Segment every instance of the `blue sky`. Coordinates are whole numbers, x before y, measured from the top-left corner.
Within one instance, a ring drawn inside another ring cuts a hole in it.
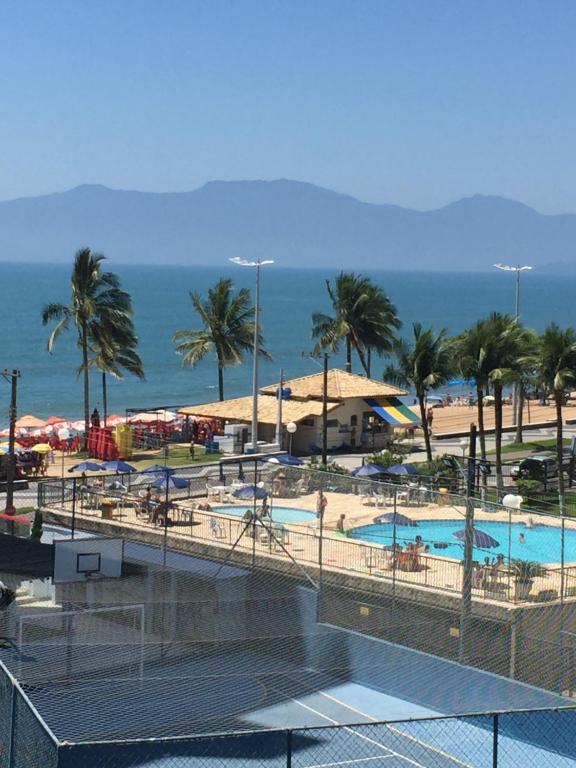
[[[305,180],[375,202],[390,202],[417,208],[434,208],[476,192],[514,197],[544,212],[576,212],[576,45],[576,3],[571,0],[283,0],[97,0],[2,0],[0,10],[0,199],[59,191],[83,183],[101,183],[118,188],[176,192],[195,188],[212,179],[289,178]]]

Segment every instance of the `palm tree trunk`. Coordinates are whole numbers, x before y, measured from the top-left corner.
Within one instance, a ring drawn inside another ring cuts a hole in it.
[[[224,386],[223,371],[223,367],[219,362],[218,367],[218,380],[219,396],[219,400],[222,401],[224,400]]]
[[[107,413],[108,409],[107,388],[107,382],[106,375],[105,371],[102,371],[102,385],[103,407],[103,423],[105,428],[107,425]]]
[[[83,364],[83,386],[84,408],[84,416],[85,428],[83,446],[85,451],[87,447],[90,425],[89,383],[88,343],[88,336],[86,323],[83,323],[81,330],[81,340]]]
[[[484,394],[481,386],[477,385],[476,389],[477,401],[478,428],[480,443],[481,458],[486,461],[486,444],[484,426],[484,409],[483,400]]]
[[[564,499],[564,487],[563,464],[563,432],[562,409],[562,403],[563,391],[555,391],[554,395],[556,411],[556,446],[558,469],[558,491],[560,515],[564,515],[565,506]]]
[[[368,378],[371,378],[371,349],[369,346],[367,349],[367,368],[366,372]]]
[[[517,387],[517,416],[516,427],[515,442],[522,444],[523,442],[523,421],[524,399],[524,387],[522,382],[518,382]]]
[[[430,435],[427,418],[425,403],[425,392],[417,392],[418,401],[420,410],[420,414],[424,436],[427,458],[428,462],[432,462],[432,454],[430,440]]]
[[[351,373],[352,371],[352,345],[350,336],[348,335],[346,338],[346,372]]]
[[[495,428],[495,453],[496,475],[496,482],[499,496],[503,489],[502,466],[502,384],[498,381],[494,381],[494,388]]]

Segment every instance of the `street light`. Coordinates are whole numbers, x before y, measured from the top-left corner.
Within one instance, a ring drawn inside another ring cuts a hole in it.
[[[228,260],[239,266],[252,267],[256,267],[256,291],[255,314],[254,332],[253,355],[253,398],[252,421],[252,450],[255,455],[257,453],[258,439],[258,370],[259,346],[259,324],[260,302],[260,268],[265,265],[274,264],[274,260],[261,260],[251,261],[237,257],[233,257]]]
[[[516,273],[515,309],[515,316],[518,321],[520,314],[520,273],[524,271],[528,271],[532,270],[532,266],[524,265],[509,265],[499,263],[492,265],[502,271],[512,272]]]
[[[292,446],[293,436],[294,434],[297,430],[297,424],[294,422],[289,422],[286,427],[287,432],[290,434],[289,449],[289,454],[292,455]]]

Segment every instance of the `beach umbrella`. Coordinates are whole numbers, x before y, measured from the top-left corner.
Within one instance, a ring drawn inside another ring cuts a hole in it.
[[[385,471],[383,467],[375,464],[368,463],[354,469],[351,474],[356,477],[365,477],[374,476],[378,474],[381,474]]]
[[[123,473],[128,473],[137,472],[136,468],[128,463],[121,460],[112,460],[102,463],[104,468],[109,471],[113,471]]]
[[[143,470],[144,473],[151,474],[167,474],[171,475],[175,474],[175,469],[172,468],[166,465],[155,464],[150,466]]]
[[[39,443],[32,446],[30,450],[34,452],[43,454],[53,452],[53,447],[46,443]]]
[[[397,464],[389,467],[382,471],[387,474],[402,475],[415,475],[419,474],[417,469],[414,465],[410,464]]]
[[[17,429],[34,429],[43,427],[45,425],[44,421],[32,415],[29,414],[24,416],[17,420],[15,424]]]
[[[267,457],[262,460],[269,463],[282,465],[285,466],[301,466],[305,463],[302,460],[290,454],[280,454],[282,455]]]
[[[499,546],[499,542],[488,534],[475,528],[473,530],[473,546],[480,548],[493,548]],[[465,540],[466,533],[465,528],[452,533],[453,536],[462,541]]]
[[[76,465],[68,469],[69,472],[95,471],[105,471],[105,467],[95,462],[88,461],[84,461]]]
[[[254,499],[261,500],[267,497],[268,493],[264,488],[253,485],[248,485],[237,489],[233,493],[233,497],[244,500],[252,500]]]
[[[385,513],[374,518],[374,523],[379,524],[391,524],[399,526],[414,527],[418,527],[418,523],[407,516],[397,512],[395,513]]]
[[[57,416],[51,416],[45,421],[45,425],[47,426],[62,425],[67,423],[67,420],[61,417]]]
[[[78,420],[76,421],[71,423],[70,428],[78,432],[84,432],[85,427],[85,423],[84,420]]]
[[[188,487],[189,483],[187,479],[174,476],[168,476],[164,475],[155,479],[151,484],[152,487],[158,490],[167,488],[172,490],[175,489],[180,490]]]

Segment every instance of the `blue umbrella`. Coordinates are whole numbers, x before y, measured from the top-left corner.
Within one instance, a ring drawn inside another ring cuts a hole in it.
[[[79,472],[86,471],[105,471],[106,468],[102,465],[92,462],[88,461],[84,461],[80,463],[71,467],[68,471],[71,472],[75,471]]]
[[[263,461],[276,464],[287,466],[302,466],[304,462],[298,458],[289,454],[280,454],[280,455],[268,457],[263,459]]]
[[[410,518],[397,512],[395,513],[385,513],[374,518],[374,523],[379,524],[394,524],[399,526],[418,527],[418,524]]]
[[[170,489],[176,489],[180,490],[188,487],[189,483],[188,479],[172,476],[162,476],[155,479],[150,485],[157,490],[162,489],[166,489],[167,486]]]
[[[156,464],[149,467],[143,470],[144,473],[159,474],[167,474],[171,475],[175,474],[175,470],[172,468],[165,465],[160,465]]]
[[[258,486],[252,485],[248,485],[238,489],[233,492],[233,496],[239,499],[247,500],[256,499],[262,499],[266,498],[268,494],[266,490]]]
[[[415,475],[419,474],[417,469],[414,465],[410,464],[397,464],[389,467],[383,470],[386,474],[403,475]]]
[[[475,528],[473,530],[473,546],[480,548],[493,548],[499,546],[499,542],[488,534]],[[466,536],[466,531],[463,529],[452,533],[457,539],[464,541]]]
[[[369,463],[368,463],[354,469],[351,474],[356,477],[366,477],[373,476],[379,474],[381,474],[386,470],[381,466]]]
[[[122,473],[128,473],[137,472],[136,468],[126,462],[119,460],[111,460],[103,463],[103,466],[106,470],[119,472]]]

